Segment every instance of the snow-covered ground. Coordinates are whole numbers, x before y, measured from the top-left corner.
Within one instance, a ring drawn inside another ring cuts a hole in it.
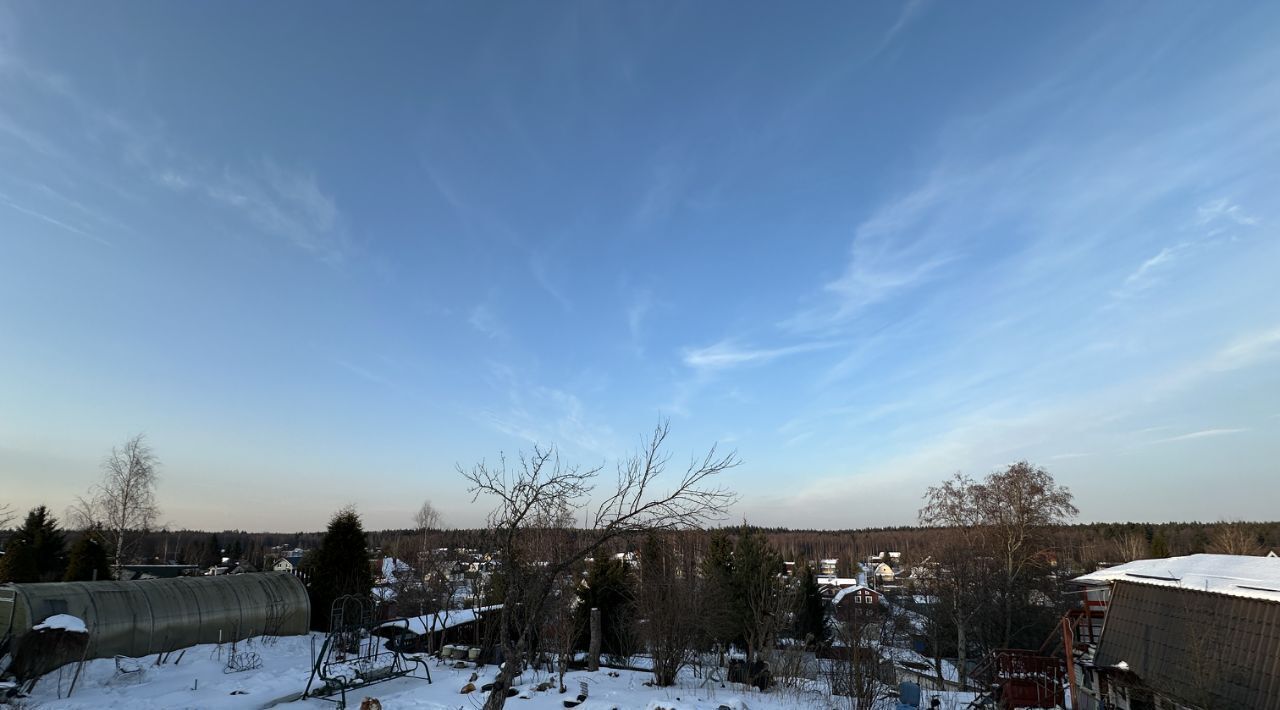
[[[41,678],[31,697],[20,700],[20,708],[78,709],[115,708],[145,709],[196,708],[215,710],[255,709],[277,706],[283,708],[333,708],[334,704],[317,699],[297,700],[309,680],[313,637],[282,637],[273,644],[240,643],[237,651],[256,653],[263,659],[261,668],[232,674],[222,672],[231,646],[203,645],[172,654],[164,665],[155,665],[155,656],[139,660],[144,672],[120,677],[113,659],[99,659],[87,663],[72,696],[65,697],[75,665]],[[725,707],[735,710],[780,710],[847,707],[816,690],[776,688],[764,693],[738,685],[705,684],[687,673],[676,687],[656,688],[645,684],[652,677],[647,672],[602,670],[598,672],[572,671],[566,676],[567,693],[534,690],[548,676],[528,673],[520,679],[520,697],[508,700],[508,707],[532,710],[564,709],[563,701],[577,696],[581,680],[588,684],[589,697],[579,708],[586,710],[714,710]],[[397,679],[348,693],[348,706],[354,710],[364,697],[376,697],[387,710],[402,708],[444,710],[480,708],[485,697],[479,692],[461,694],[475,669],[457,669],[431,663],[432,684],[416,679]],[[479,685],[493,679],[494,667],[480,669]],[[962,707],[957,699],[944,698],[944,708]],[[315,636],[315,646],[318,650],[323,638]],[[892,701],[885,701],[884,708],[894,708]]]

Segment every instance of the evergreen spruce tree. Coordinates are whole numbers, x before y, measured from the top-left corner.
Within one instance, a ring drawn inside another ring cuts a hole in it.
[[[44,505],[31,509],[22,526],[9,538],[5,554],[0,560],[0,582],[44,582],[57,581],[62,578],[67,563],[64,534],[57,526],[57,522]]]
[[[770,547],[763,533],[749,528],[744,524],[739,532],[733,552],[733,589],[738,598],[737,607],[742,610],[741,623],[742,640],[749,653],[749,662],[754,662],[770,641],[777,628],[774,617],[775,605],[781,592],[779,578],[784,568],[780,555]]]
[[[63,581],[83,581],[106,580],[111,579],[110,560],[106,549],[93,533],[86,533],[71,547],[69,560]]]
[[[312,613],[312,628],[319,630],[328,630],[332,605],[335,600],[345,595],[370,596],[373,580],[365,536],[360,518],[353,508],[348,507],[338,511],[331,520],[316,555],[315,564],[309,578]]]
[[[204,568],[208,568],[216,565],[221,562],[221,545],[216,532],[211,536],[204,549],[202,558],[199,564]]]
[[[1169,548],[1166,540],[1164,536],[1161,532],[1156,532],[1151,540],[1150,549],[1150,554],[1153,559],[1166,558],[1170,556]]]
[[[585,585],[579,586],[576,591],[579,601],[578,608],[578,627],[583,630],[579,646],[586,649],[589,638],[590,610],[597,607],[600,611],[602,652],[613,657],[625,657],[631,655],[634,636],[630,624],[634,616],[634,592],[632,575],[627,565],[621,560],[601,556],[590,565]]]
[[[810,565],[804,563],[799,582],[799,592],[797,596],[797,606],[795,610],[795,638],[802,640],[808,639],[810,644],[821,644],[826,641],[827,629],[825,617],[825,607],[813,569]]]
[[[712,533],[702,564],[702,569],[707,596],[715,602],[708,605],[707,616],[703,620],[709,636],[724,646],[745,644],[744,624],[746,615],[745,602],[741,589],[737,585],[737,571],[734,558],[734,543],[725,531],[717,530]]]

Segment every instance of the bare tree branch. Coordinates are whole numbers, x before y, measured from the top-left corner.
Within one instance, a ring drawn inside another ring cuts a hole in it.
[[[496,539],[505,591],[500,623],[504,655],[508,660],[484,707],[489,710],[503,707],[506,692],[521,660],[527,658],[540,627],[542,611],[568,574],[596,551],[618,538],[652,531],[697,528],[722,518],[737,498],[730,490],[712,484],[712,479],[739,464],[736,453],[719,456],[713,446],[703,458],[694,458],[676,484],[659,492],[660,479],[670,459],[664,448],[670,424],[663,420],[635,453],[616,464],[616,485],[595,503],[590,500],[603,467],[584,468],[563,463],[556,449],[537,446],[510,466],[503,455],[494,466],[482,461],[469,469],[457,467],[475,501],[484,496],[496,500],[487,521]],[[579,512],[585,513],[586,530],[572,531]]]

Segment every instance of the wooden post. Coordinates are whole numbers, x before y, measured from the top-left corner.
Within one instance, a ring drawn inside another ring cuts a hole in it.
[[[1061,621],[1061,630],[1064,649],[1065,666],[1068,688],[1070,695],[1070,707],[1074,710],[1081,706],[1078,696],[1078,690],[1075,682],[1073,648],[1073,629],[1068,619],[1065,615]],[[1090,620],[1086,616],[1086,621]]]
[[[599,658],[601,647],[601,620],[599,608],[592,608],[590,614],[590,638],[588,656],[587,662],[589,671],[596,672],[599,668]]]

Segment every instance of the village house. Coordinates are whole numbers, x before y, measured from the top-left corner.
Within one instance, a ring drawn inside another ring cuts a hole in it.
[[[862,584],[855,585],[843,588],[832,598],[832,605],[837,618],[850,614],[880,614],[883,609],[882,603],[883,597],[881,593]]]
[[[1260,556],[1198,554],[1182,557],[1140,560],[1100,570],[1074,579],[1084,605],[1069,617],[1071,633],[1063,636],[1070,682],[1083,710],[1169,708],[1233,708],[1280,709],[1280,670],[1275,650],[1280,648],[1280,559]]]
[[[279,558],[272,567],[272,571],[297,573],[302,563],[303,555],[290,553],[291,554]]]
[[[870,572],[870,576],[874,578],[880,584],[895,582],[896,572],[889,564],[882,562],[877,562],[871,566]]]
[[[819,589],[819,593],[824,600],[831,601],[841,590],[862,584],[861,578],[851,578],[819,576],[816,579]]]

